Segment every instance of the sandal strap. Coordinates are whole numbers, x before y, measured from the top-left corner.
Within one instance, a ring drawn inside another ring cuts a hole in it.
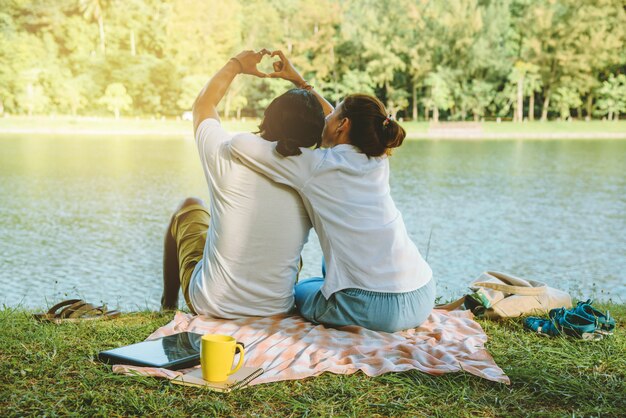
[[[56,318],[63,319],[69,318],[75,311],[84,305],[88,303],[82,300],[80,300],[66,307],[59,312],[56,316]]]
[[[74,318],[74,319],[86,317],[100,316],[104,313],[105,307],[97,307],[89,303],[84,303],[76,308],[65,317],[68,318]]]
[[[60,302],[56,304],[49,309],[47,313],[47,316],[52,317],[56,317],[61,313],[57,312],[60,308],[70,305],[72,305],[78,302],[84,302],[80,299],[69,299]]]
[[[578,302],[576,307],[573,311],[578,314],[584,317],[588,317],[596,322],[598,328],[605,331],[612,331],[615,327],[615,319],[610,316],[610,312],[608,310],[604,313],[593,307],[591,299],[589,299],[585,302]]]

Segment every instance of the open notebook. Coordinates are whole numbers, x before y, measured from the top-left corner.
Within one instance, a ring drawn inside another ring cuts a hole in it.
[[[229,376],[227,380],[223,382],[211,382],[207,381],[202,378],[202,369],[198,368],[183,375],[178,376],[172,380],[173,383],[188,386],[201,387],[220,392],[229,392],[233,390],[240,389],[259,376],[265,371],[261,368],[247,367],[241,367],[240,370]]]

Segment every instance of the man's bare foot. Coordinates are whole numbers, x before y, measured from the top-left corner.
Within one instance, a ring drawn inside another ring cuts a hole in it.
[[[164,297],[162,297],[161,300],[161,306],[160,310],[163,312],[174,311],[178,310],[178,301],[167,301],[167,304]]]

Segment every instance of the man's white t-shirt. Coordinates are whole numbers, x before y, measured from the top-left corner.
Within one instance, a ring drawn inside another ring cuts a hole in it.
[[[231,156],[230,147],[231,134],[227,133],[216,119],[205,119],[196,131],[196,142],[209,190],[210,201],[209,210],[211,217],[202,261],[196,266],[190,282],[189,295],[194,308],[198,314],[230,319],[245,316],[268,316],[289,311],[294,305],[293,289],[297,275],[301,251],[307,239],[311,224],[300,197],[293,189],[275,182],[245,166],[238,160]]]
[[[284,157],[275,151],[275,144],[264,141],[253,135],[243,133],[235,136],[230,143],[233,154],[245,164],[277,182],[292,187],[299,192],[319,238],[326,264],[326,276],[321,292],[327,299],[335,292],[348,288],[353,288],[386,293],[400,293],[416,290],[428,283],[432,277],[432,271],[408,235],[401,214],[391,199],[389,181],[389,162],[387,157],[368,157],[352,145],[344,144],[325,149],[311,149],[301,148],[302,155]]]

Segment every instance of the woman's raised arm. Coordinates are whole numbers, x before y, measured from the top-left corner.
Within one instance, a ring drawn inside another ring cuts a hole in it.
[[[308,83],[304,79],[295,68],[291,62],[287,59],[283,52],[279,50],[276,50],[271,53],[271,57],[278,56],[281,60],[273,63],[274,72],[268,75],[269,77],[276,78],[280,78],[292,82],[296,87],[308,90],[315,95],[322,107],[325,116],[331,113],[335,108]]]

